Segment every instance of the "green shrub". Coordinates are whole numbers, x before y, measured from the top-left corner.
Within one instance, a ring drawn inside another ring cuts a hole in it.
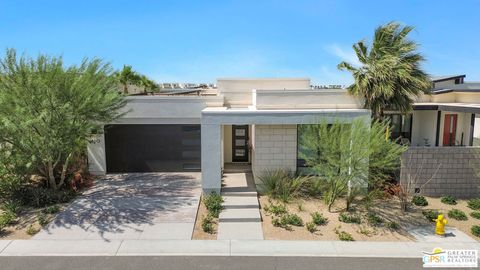
[[[477,199],[470,199],[467,203],[469,208],[473,209],[474,210],[480,210],[480,198],[475,198]]]
[[[428,202],[424,196],[416,195],[412,197],[412,203],[417,206],[427,206],[428,204]]]
[[[203,201],[205,206],[209,212],[213,217],[218,218],[218,217],[220,213],[223,208],[222,204],[223,200],[222,196],[214,192],[208,195],[205,195]]]
[[[355,241],[352,235],[347,232],[343,231],[336,231],[337,234],[339,238],[339,240],[344,241]]]
[[[294,214],[286,214],[282,216],[280,220],[282,225],[287,225],[300,226],[298,227],[303,226],[303,221],[298,215]]]
[[[448,217],[452,218],[456,220],[462,220],[460,221],[468,220],[468,219],[467,215],[462,211],[457,209],[453,209],[448,212]]]
[[[202,230],[207,233],[212,234],[214,233],[213,217],[209,214],[209,215],[203,217],[202,222]]]
[[[475,211],[471,213],[470,212],[470,216],[476,219],[480,219],[480,211]]]
[[[350,214],[345,212],[342,212],[339,216],[339,221],[346,223],[352,223],[359,224],[361,223],[361,219],[360,216],[354,214]]]
[[[443,197],[442,196],[441,201],[442,203],[450,205],[456,205],[457,203],[456,198],[452,196],[448,195]]]
[[[29,225],[27,228],[26,233],[31,236],[32,236],[38,233],[39,231],[39,229],[36,229],[33,225]]]
[[[307,222],[306,224],[306,228],[309,232],[314,233],[317,229],[317,225],[313,222]]]
[[[436,210],[426,209],[428,210],[423,210],[422,213],[425,217],[428,220],[433,222],[437,219],[440,212],[439,212]]]
[[[48,218],[44,213],[41,213],[37,215],[37,220],[38,222],[42,227],[48,224],[49,223],[49,219]]]
[[[282,224],[279,218],[273,218],[272,221],[272,225],[275,227],[282,227]]]
[[[386,227],[391,230],[398,230],[400,227],[398,223],[393,221],[388,222],[386,223]]]
[[[55,190],[46,188],[29,186],[25,186],[20,189],[13,196],[20,201],[22,205],[25,205],[35,207],[43,207],[55,204],[61,203],[65,203],[69,202],[76,197],[77,193],[73,191],[69,190]]]
[[[312,221],[315,225],[324,225],[328,222],[328,218],[324,217],[321,213],[315,212],[313,213],[311,213]]]
[[[42,210],[43,213],[48,214],[55,214],[59,212],[60,210],[60,206],[58,205],[55,205],[48,207]]]
[[[480,225],[473,225],[471,228],[471,233],[475,236],[480,237]]]
[[[16,218],[16,214],[12,212],[8,211],[3,213],[0,216],[0,231],[9,225],[10,225],[14,223]]]
[[[276,216],[280,216],[287,213],[287,210],[285,205],[283,204],[272,204],[268,206],[267,205],[266,211],[267,211],[275,215]]]
[[[298,211],[301,212],[305,211],[304,207],[302,203],[299,203],[298,206]]]
[[[9,200],[4,203],[1,208],[6,212],[10,212],[16,214],[19,212],[21,207],[20,206],[19,202],[18,202],[14,200]]]
[[[367,220],[370,225],[375,226],[379,226],[383,224],[384,223],[384,219],[380,217],[374,213],[368,213],[367,216]]]
[[[288,202],[293,198],[298,196],[300,193],[302,188],[308,179],[308,177],[304,176],[300,176],[294,177],[290,175],[290,173],[284,170],[275,170],[273,171],[267,171],[259,176],[260,184],[259,186],[261,193],[266,194],[274,198],[279,199],[284,202]]]

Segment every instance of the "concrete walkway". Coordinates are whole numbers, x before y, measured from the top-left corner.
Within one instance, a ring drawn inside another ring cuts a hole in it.
[[[35,236],[34,240],[102,240],[106,241],[136,239],[178,239],[189,240],[192,236],[201,190],[199,173],[132,173],[128,174],[114,174],[108,175],[103,179],[97,181],[95,185],[78,198],[63,211],[56,216],[54,220]]]
[[[437,247],[445,249],[480,250],[480,242],[433,243],[405,242],[369,242],[313,241],[288,241],[266,240],[115,240],[111,241],[95,240],[0,240],[0,256],[289,256],[312,257],[364,257],[387,258],[421,258],[424,252],[430,252]]]
[[[221,193],[224,199],[224,209],[220,212],[217,240],[243,239],[250,239],[263,240],[263,234],[259,205],[256,190],[251,172],[227,172],[224,173],[224,184]]]

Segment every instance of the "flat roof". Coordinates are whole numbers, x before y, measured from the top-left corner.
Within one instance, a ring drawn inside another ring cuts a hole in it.
[[[413,108],[413,109],[418,111],[423,110],[432,110],[439,111],[437,110],[446,111],[466,112],[471,113],[480,113],[480,104],[474,103],[414,103]]]
[[[448,80],[459,78],[464,78],[467,76],[464,74],[460,74],[462,75],[449,75],[437,76],[431,77],[431,80],[434,82],[438,82]]]
[[[431,92],[433,94],[440,94],[454,92],[474,92],[472,93],[480,92],[480,83],[478,82],[464,82],[466,83],[449,85],[448,87],[438,88],[432,89]]]

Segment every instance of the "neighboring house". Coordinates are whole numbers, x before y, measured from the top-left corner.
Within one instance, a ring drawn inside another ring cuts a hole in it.
[[[298,157],[303,146],[298,145],[298,125],[313,124],[323,121],[331,123],[337,120],[349,122],[359,118],[370,124],[371,111],[362,108],[362,101],[348,94],[345,89],[312,89],[309,79],[304,78],[278,79],[218,79],[217,88],[195,93],[126,97],[129,101],[125,109],[126,114],[115,122],[105,125],[105,133],[98,136],[89,146],[88,156],[90,172],[99,174],[123,172],[180,171],[201,171],[203,191],[220,191],[222,171],[226,164],[236,162],[250,164],[256,179],[264,170],[281,169],[296,171],[305,165]],[[415,146],[472,145],[480,134],[480,125],[475,125],[476,119],[475,114],[480,112],[480,91],[477,84],[463,83],[464,75],[435,79],[433,94],[419,99],[411,115],[405,116],[391,112],[393,137],[402,137],[401,141]]]
[[[433,78],[433,87],[431,95],[426,95],[419,98],[414,105],[414,109],[411,114],[404,116],[392,112],[388,113],[392,123],[392,138],[403,137],[402,141],[413,146],[480,146],[480,83],[474,83],[464,82],[465,75],[456,75]]]

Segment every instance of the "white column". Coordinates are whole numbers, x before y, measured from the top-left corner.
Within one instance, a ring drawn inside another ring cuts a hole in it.
[[[220,193],[221,185],[221,156],[222,158],[221,149],[221,125],[217,124],[201,124],[201,160],[202,182],[202,188],[204,193],[209,193],[213,192]]]
[[[89,143],[87,147],[87,151],[88,163],[89,172],[95,175],[102,175],[106,174],[106,162],[105,143],[104,134],[100,134],[96,135],[92,135],[92,138]]]

